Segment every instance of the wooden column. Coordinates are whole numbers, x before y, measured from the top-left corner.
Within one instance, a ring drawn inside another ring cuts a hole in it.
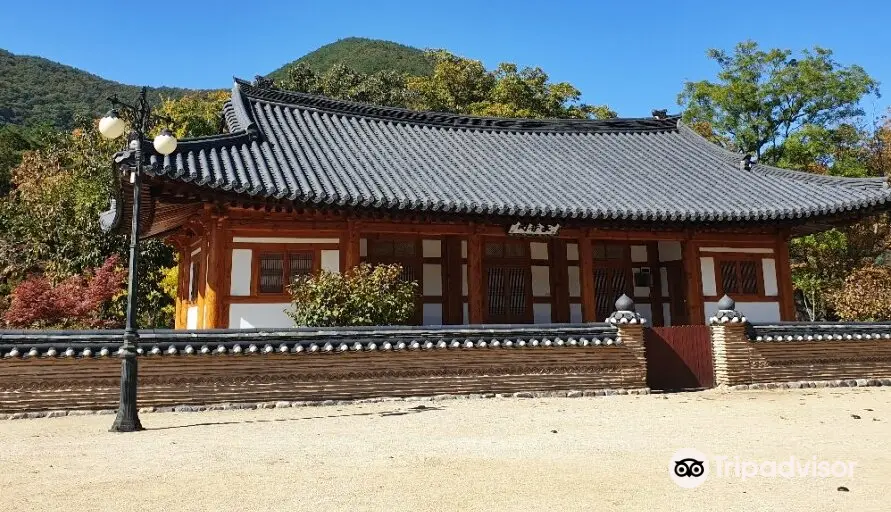
[[[650,268],[651,278],[650,296],[651,300],[653,326],[664,326],[665,320],[664,321],[663,304],[664,298],[662,297],[661,276],[658,246],[658,242],[651,242],[647,244],[648,264]]]
[[[473,233],[468,238],[467,262],[468,268],[468,297],[469,319],[469,324],[481,324],[485,322],[483,293],[485,293],[483,275],[483,246],[481,234]]]
[[[701,325],[705,323],[705,314],[703,302],[701,266],[698,244],[689,239],[684,242],[683,251],[683,259],[686,281],[685,291],[688,316],[688,323],[692,325]]]
[[[457,325],[463,323],[463,278],[462,271],[461,238],[456,236],[448,236],[443,238],[443,267],[443,320],[445,324]]]
[[[360,233],[358,223],[353,220],[348,220],[346,235],[344,241],[344,260],[343,272],[359,265],[361,261],[360,250]]]
[[[780,305],[780,313],[782,321],[795,321],[797,316],[793,284],[791,274],[791,266],[789,252],[789,242],[788,233],[781,233],[776,246],[776,268]]]
[[[582,308],[582,322],[597,322],[596,313],[596,295],[594,273],[594,266],[592,241],[589,237],[585,236],[578,240],[579,266],[580,281]],[[604,319],[599,319],[599,321],[604,321]]]
[[[222,325],[222,305],[223,297],[229,292],[223,288],[229,277],[225,276],[227,244],[225,242],[225,220],[218,217],[212,217],[209,221],[207,230],[208,242],[206,281],[206,286],[204,298],[204,305],[205,309],[204,318],[205,322],[203,328],[211,329],[229,327]]]
[[[552,322],[559,323],[569,322],[570,316],[569,300],[568,277],[568,267],[566,249],[566,240],[555,239],[551,241],[549,249],[549,276],[551,288],[552,302]]]
[[[185,328],[186,311],[185,302],[188,292],[186,289],[188,286],[187,278],[189,266],[189,249],[181,244],[176,247],[178,254],[177,279],[177,288],[175,300],[175,306],[174,329],[181,329]]]

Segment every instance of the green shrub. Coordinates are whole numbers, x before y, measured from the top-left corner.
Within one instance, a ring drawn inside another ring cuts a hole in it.
[[[361,326],[406,324],[414,315],[418,287],[417,282],[406,282],[400,278],[402,267],[398,265],[375,265],[362,264],[342,274],[323,271],[317,274],[298,277],[291,286],[292,308],[288,313],[298,326]]]

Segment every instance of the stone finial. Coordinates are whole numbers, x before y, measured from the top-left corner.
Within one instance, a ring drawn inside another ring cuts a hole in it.
[[[710,324],[717,325],[730,323],[743,324],[747,322],[747,318],[735,309],[736,305],[735,301],[732,298],[725,294],[719,301],[717,304],[718,310],[715,315],[710,318]]]
[[[609,323],[614,325],[619,324],[643,324],[647,321],[640,315],[636,311],[635,305],[633,300],[625,294],[619,297],[615,303],[616,310],[605,320]]]

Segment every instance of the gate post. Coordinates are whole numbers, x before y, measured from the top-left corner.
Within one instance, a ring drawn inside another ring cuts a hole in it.
[[[718,303],[718,311],[709,319],[716,386],[730,386],[742,384],[749,384],[751,380],[751,349],[747,334],[747,319],[743,314],[735,310],[735,301],[725,294]]]
[[[641,388],[646,388],[646,362],[644,340],[644,325],[647,320],[637,313],[633,300],[624,293],[615,303],[616,309],[606,321],[617,327],[619,343],[625,347],[635,360],[632,372],[625,373],[628,380]]]

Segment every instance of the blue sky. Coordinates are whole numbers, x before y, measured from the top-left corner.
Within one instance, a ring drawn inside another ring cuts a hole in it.
[[[845,64],[860,64],[891,93],[891,2],[750,0],[745,2],[641,1],[456,1],[289,1],[235,0],[154,2],[31,0],[27,2],[5,2],[0,12],[0,47],[15,53],[43,56],[123,83],[204,88],[229,87],[233,75],[247,78],[263,74],[322,45],[344,37],[357,36],[385,39],[423,48],[446,48],[460,55],[480,59],[490,68],[502,61],[541,66],[556,81],[569,81],[582,90],[585,102],[607,104],[624,116],[647,116],[654,107],[677,111],[676,97],[684,81],[714,77],[717,67],[704,56],[707,47],[730,48],[737,42],[751,37],[763,46],[797,50],[818,45],[835,50],[837,60]],[[868,115],[881,115],[891,104],[885,96],[864,101]],[[142,36],[138,45],[131,42],[133,29]],[[156,7],[170,13],[149,18]],[[135,20],[129,12],[137,5],[141,8]]]

